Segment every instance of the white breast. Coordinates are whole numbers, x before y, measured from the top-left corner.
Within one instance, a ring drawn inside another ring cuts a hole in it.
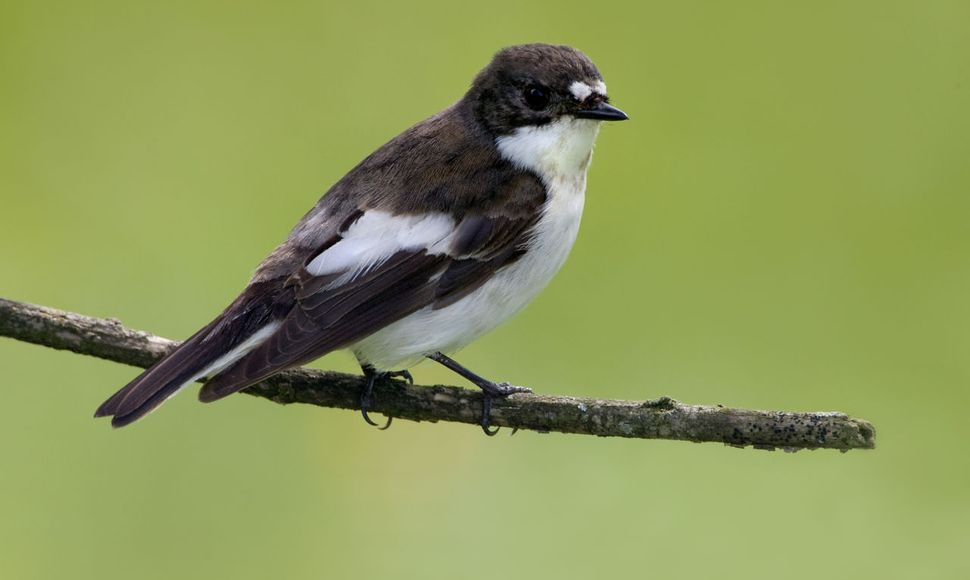
[[[428,307],[388,326],[354,345],[352,349],[359,358],[381,369],[394,370],[415,364],[432,351],[454,352],[492,329],[525,307],[547,284],[564,263],[577,236],[583,208],[587,169],[599,124],[595,121],[564,119],[543,127],[526,129],[498,141],[499,150],[509,161],[540,174],[547,188],[547,200],[535,229],[527,252],[517,261],[501,270],[480,288],[450,306],[437,310]]]

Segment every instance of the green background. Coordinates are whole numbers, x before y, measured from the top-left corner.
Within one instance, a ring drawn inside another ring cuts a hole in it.
[[[970,423],[967,419],[970,335],[970,5],[964,2],[511,2],[439,3],[6,2],[0,7],[0,295],[124,321],[166,336],[184,338],[231,301],[256,265],[330,184],[381,143],[460,97],[472,77],[500,46],[529,41],[565,42],[587,51],[604,73],[613,99],[633,120],[603,128],[591,169],[583,227],[569,263],[535,305],[458,357],[473,370],[550,393],[637,399],[666,395],[688,402],[794,410],[841,410],[875,422],[879,447],[875,452],[767,452],[697,444],[525,433],[489,439],[470,426],[399,423],[380,433],[351,412],[275,405],[241,395],[207,407],[185,393],[144,422],[117,432],[90,417],[95,407],[136,372],[132,368],[6,340],[0,342],[0,574],[5,578],[572,578],[629,575],[652,578],[970,578]],[[415,372],[420,383],[458,381],[444,370],[424,363]],[[354,361],[341,352],[316,364],[350,371]]]

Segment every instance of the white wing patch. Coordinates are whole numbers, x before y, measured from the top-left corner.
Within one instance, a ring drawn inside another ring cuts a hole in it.
[[[584,119],[562,118],[554,122],[538,127],[521,127],[511,134],[499,137],[496,142],[502,156],[517,166],[537,172],[547,188],[547,200],[542,209],[542,216],[533,230],[527,251],[520,259],[498,271],[478,289],[445,308],[426,307],[377,331],[351,347],[359,358],[381,369],[395,369],[413,365],[431,351],[454,352],[490,330],[520,310],[541,291],[565,261],[577,235],[583,208],[587,169],[600,121]]]
[[[350,280],[380,265],[397,252],[422,249],[431,254],[440,254],[445,252],[456,227],[455,221],[450,215],[442,213],[432,213],[417,215],[396,215],[380,210],[367,210],[344,234],[341,240],[314,258],[306,267],[308,273],[317,276],[346,272],[340,279],[340,283]]]

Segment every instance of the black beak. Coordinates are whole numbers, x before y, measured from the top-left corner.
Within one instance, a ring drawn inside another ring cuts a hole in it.
[[[598,102],[593,107],[577,111],[573,113],[573,117],[606,121],[621,121],[629,119],[628,115],[619,109],[610,105],[605,102]]]

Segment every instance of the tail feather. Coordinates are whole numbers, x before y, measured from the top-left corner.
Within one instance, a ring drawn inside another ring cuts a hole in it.
[[[104,402],[95,413],[95,417],[113,416],[112,426],[117,427],[129,424],[146,415],[185,386],[203,376],[206,369],[212,362],[225,352],[226,346],[223,341],[203,341],[212,326],[211,324],[194,335],[166,357],[138,376]]]
[[[273,292],[260,284],[253,284],[216,319],[196,333],[159,362],[145,371],[105,401],[95,412],[95,417],[112,416],[112,426],[121,427],[136,421],[152,411],[187,385],[202,378],[213,376],[232,365],[271,336],[280,326],[278,318],[289,309],[288,296]]]
[[[134,382],[133,381],[115,393],[98,407],[94,414],[95,419],[114,415],[123,398],[126,396]],[[145,374],[143,373],[137,378],[141,378]]]
[[[112,418],[111,423],[112,427],[118,428],[126,426],[140,419],[148,414],[174,395],[191,381],[183,383],[170,383],[151,391],[150,396],[138,406],[126,413],[117,412]]]

